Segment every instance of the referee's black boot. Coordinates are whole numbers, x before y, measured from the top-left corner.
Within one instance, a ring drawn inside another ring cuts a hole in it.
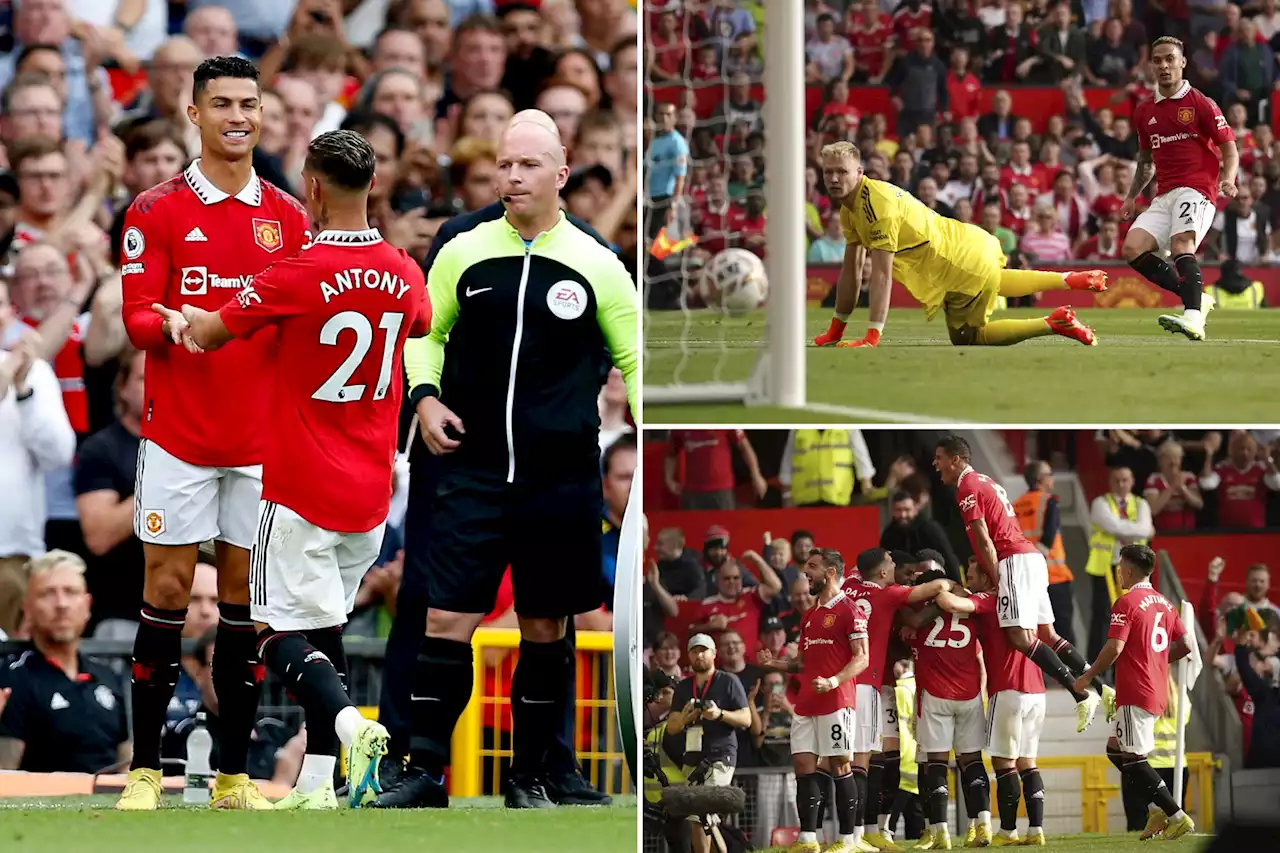
[[[539,777],[532,777],[513,774],[509,780],[505,797],[505,807],[513,809],[527,809],[554,808],[557,804],[550,798],[545,782]]]
[[[592,786],[578,768],[571,771],[553,773],[546,775],[545,784],[546,792],[551,800],[558,805],[598,806],[612,805],[611,797]]]
[[[437,780],[421,769],[412,766],[402,771],[396,787],[384,790],[375,801],[363,807],[366,808],[398,809],[403,808],[447,808],[449,804],[449,797],[443,783],[443,779]]]
[[[386,792],[395,788],[406,771],[406,756],[389,753],[380,758],[378,776],[382,790]]]

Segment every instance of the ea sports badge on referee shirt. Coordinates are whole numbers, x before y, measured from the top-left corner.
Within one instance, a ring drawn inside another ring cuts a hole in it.
[[[568,320],[575,319],[583,314],[587,307],[587,293],[581,284],[570,280],[562,280],[552,285],[547,294],[547,304],[554,315],[561,319]]]
[[[280,249],[282,245],[281,227],[279,221],[254,218],[252,222],[254,234],[254,239],[257,245],[268,252],[274,252]]]

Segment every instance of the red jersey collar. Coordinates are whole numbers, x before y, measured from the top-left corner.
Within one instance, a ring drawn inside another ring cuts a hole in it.
[[[370,228],[359,231],[333,230],[322,231],[312,240],[313,244],[324,244],[342,246],[364,246],[376,244],[383,239],[378,229]]]
[[[196,196],[206,205],[212,205],[232,197],[232,196],[215,186],[203,173],[199,168],[201,160],[197,157],[184,172],[184,177]],[[255,171],[251,171],[250,179],[247,185],[233,197],[250,206],[259,207],[262,199],[261,183]]]
[[[1166,99],[1179,99],[1183,97],[1190,91],[1191,85],[1188,81],[1184,80],[1183,83],[1176,92],[1166,98],[1160,92],[1158,87],[1155,89],[1154,100],[1158,103]]]
[[[829,601],[825,603],[820,603],[818,606],[830,609],[832,607],[837,603],[846,597],[845,591],[841,588],[840,592]]]

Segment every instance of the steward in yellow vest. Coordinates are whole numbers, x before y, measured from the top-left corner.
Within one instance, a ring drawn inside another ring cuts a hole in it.
[[[1230,310],[1245,310],[1266,307],[1264,285],[1259,281],[1253,279],[1242,292],[1233,292],[1218,286],[1214,285],[1205,288],[1205,292],[1212,296],[1216,301],[1216,308]]]
[[[1150,508],[1144,499],[1133,494],[1134,477],[1129,468],[1120,466],[1110,469],[1108,493],[1093,499],[1090,510],[1091,525],[1090,550],[1086,571],[1090,578],[1091,619],[1089,625],[1088,657],[1095,660],[1106,643],[1111,607],[1119,593],[1113,568],[1118,561],[1119,548],[1127,544],[1147,544],[1154,532]]]
[[[1059,508],[1056,496],[1052,494],[1052,469],[1045,461],[1034,461],[1026,467],[1024,474],[1029,490],[1012,503],[1024,535],[1034,544],[1039,545],[1047,560],[1049,584],[1071,581],[1073,576],[1067,564],[1061,533]],[[1046,544],[1046,516],[1049,521],[1049,540]]]
[[[858,471],[855,454],[870,459],[859,431],[845,429],[799,429],[792,432],[784,452],[780,472],[780,479],[789,478],[790,486],[789,506],[847,506],[851,503],[855,482],[861,482],[865,490],[869,490],[875,470]],[[861,443],[861,448],[855,448],[855,443]]]

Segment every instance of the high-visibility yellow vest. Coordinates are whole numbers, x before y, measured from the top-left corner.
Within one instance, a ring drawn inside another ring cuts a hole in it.
[[[666,722],[662,721],[645,735],[646,744],[650,746],[657,746],[661,759],[661,766],[670,783],[675,784],[685,781],[682,769],[672,761],[661,747],[662,741],[666,733]],[[655,803],[660,800],[662,787],[658,779],[646,776],[644,780],[644,795],[647,800]]]
[[[899,788],[915,795],[919,795],[918,774],[918,766],[916,761],[917,745],[913,734],[912,725],[914,714],[916,683],[913,672],[896,679],[895,694],[898,716],[898,724],[900,744],[900,777]]]
[[[1246,290],[1240,293],[1232,293],[1216,286],[1207,287],[1206,291],[1216,300],[1216,308],[1230,310],[1255,309],[1263,307],[1265,293],[1263,284],[1255,279]]]
[[[1165,713],[1156,718],[1154,725],[1154,747],[1148,755],[1148,763],[1154,768],[1171,768],[1175,767],[1176,747],[1176,719],[1177,709],[1176,705],[1178,692],[1171,676]],[[1191,703],[1189,697],[1184,697],[1184,724],[1189,724],[1191,716]]]
[[[1098,526],[1093,524],[1090,540],[1090,554],[1086,569],[1088,574],[1106,578],[1114,564],[1116,538]],[[1109,493],[1104,497],[1112,514],[1130,521],[1136,521],[1137,517],[1138,499],[1130,493],[1126,498],[1123,514],[1114,495]],[[1135,542],[1134,544],[1148,544],[1146,539]]]
[[[1052,495],[1040,490],[1033,490],[1022,495],[1012,504],[1024,535],[1034,542],[1040,542],[1043,535],[1043,525],[1045,510]],[[1071,581],[1073,576],[1066,562],[1065,552],[1060,529],[1056,534],[1047,557],[1049,584]]]
[[[793,442],[791,497],[795,506],[811,505],[821,502],[841,506],[849,505],[855,480],[855,463],[847,429],[800,429],[795,431]]]

